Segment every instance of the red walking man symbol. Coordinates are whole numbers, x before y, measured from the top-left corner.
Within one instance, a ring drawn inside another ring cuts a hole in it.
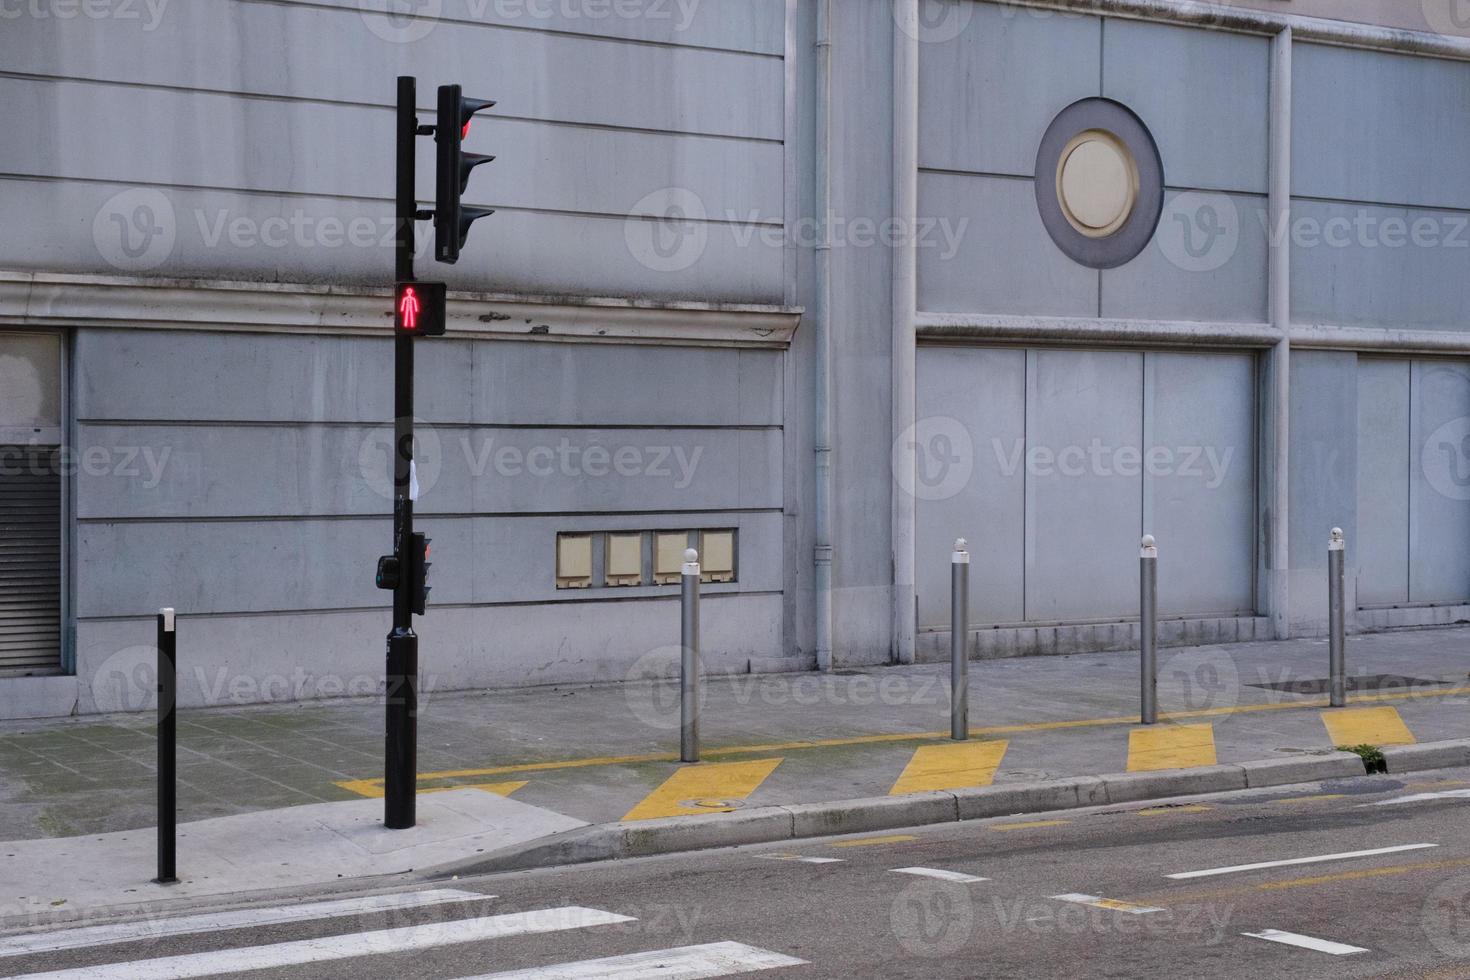
[[[420,307],[420,303],[414,288],[408,287],[404,292],[400,301],[399,308],[402,327],[406,330],[416,330]]]

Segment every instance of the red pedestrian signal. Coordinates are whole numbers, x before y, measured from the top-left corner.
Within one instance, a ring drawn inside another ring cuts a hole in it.
[[[446,285],[441,282],[415,282],[398,283],[395,290],[395,329],[401,335],[423,337],[444,335],[446,326]]]

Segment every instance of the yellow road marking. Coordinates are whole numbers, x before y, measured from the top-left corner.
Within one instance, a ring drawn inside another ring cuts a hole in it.
[[[833,843],[829,846],[836,848],[846,848],[870,846],[909,842],[919,839],[913,835],[892,835],[890,836],[878,837],[847,841]]]
[[[1406,788],[1419,790],[1470,786],[1470,782],[1463,780],[1438,780],[1440,781],[1420,782],[1412,782],[1406,784]]]
[[[1187,805],[1183,806],[1154,808],[1135,811],[1137,815],[1148,816],[1153,816],[1210,812],[1213,808],[1203,805]]]
[[[508,798],[514,792],[527,785],[528,781],[510,781],[494,783],[464,784],[427,788],[419,787],[415,795],[422,795],[445,792],[458,789],[478,789]],[[380,799],[385,796],[383,780],[369,780],[340,781],[336,785],[368,798]]]
[[[1103,898],[1099,899],[1091,903],[1095,907],[1111,910],[1135,912],[1148,909],[1147,907],[1134,903]]]
[[[1376,746],[1414,744],[1416,740],[1403,721],[1397,710],[1390,706],[1349,710],[1323,711],[1321,717],[1335,746],[1372,745]]]
[[[1312,887],[1341,882],[1427,871],[1444,870],[1470,865],[1470,857],[1340,872],[1328,875],[1305,877],[1210,891],[1165,892],[1143,897],[1139,901],[1151,901],[1166,905],[1243,896],[1256,892],[1285,890],[1304,887]]]
[[[1273,802],[1280,804],[1295,804],[1321,802],[1341,799],[1346,798],[1345,794],[1323,794],[1319,795],[1282,799]]]
[[[1001,831],[1009,831],[1055,827],[1066,825],[1071,821],[1063,820],[1044,820],[1037,821],[992,825],[990,829]]]
[[[421,781],[546,772],[578,768],[621,766],[657,762],[679,762],[678,752],[606,757],[596,757],[422,773],[417,777]],[[949,732],[922,732],[918,733],[891,733],[840,738],[703,749],[705,757],[721,757],[874,744],[948,741]],[[1113,727],[1138,724],[1136,715],[1104,718],[1065,720],[973,728],[969,732],[975,739],[1015,734],[1100,727]],[[1298,701],[1278,702],[1165,713],[1160,715],[1160,721],[1176,721],[1282,710],[1319,709],[1329,707],[1326,699],[1305,699]],[[1409,700],[1470,695],[1470,686],[1455,688],[1352,695],[1349,703],[1370,703],[1393,700]],[[382,778],[374,780],[342,781],[336,785],[352,788],[349,784],[373,782],[381,784]]]
[[[1133,729],[1130,733],[1127,770],[1132,773],[1215,765],[1217,761],[1212,725],[1207,724],[1195,725],[1162,725],[1155,727]]]
[[[890,796],[927,791],[990,786],[1007,749],[1008,741],[977,741],[917,747],[905,769],[890,791]]]
[[[661,785],[641,801],[622,818],[625,822],[674,816],[703,814],[732,811],[736,807],[719,805],[721,801],[743,800],[758,787],[783,760],[777,758],[728,763],[690,765],[678,769]]]

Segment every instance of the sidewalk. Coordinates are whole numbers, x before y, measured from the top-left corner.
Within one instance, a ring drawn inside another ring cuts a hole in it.
[[[551,688],[483,694],[424,695],[419,730],[421,793],[468,786],[591,823],[1067,777],[1297,757],[1347,744],[1383,745],[1470,737],[1470,628],[1452,628],[1354,637],[1348,641],[1354,700],[1347,711],[1325,711],[1326,643],[1310,640],[1170,650],[1160,654],[1161,726],[1138,730],[1138,655],[1105,653],[971,664],[971,743],[948,741],[948,670],[930,665],[832,674],[746,675],[707,679],[703,713],[704,765],[679,767],[677,686],[670,682]],[[375,701],[181,711],[179,797],[183,822],[298,805],[379,797],[382,792],[383,708]],[[149,827],[154,823],[153,737],[150,716],[115,716],[0,725],[0,819],[10,840],[92,834]]]

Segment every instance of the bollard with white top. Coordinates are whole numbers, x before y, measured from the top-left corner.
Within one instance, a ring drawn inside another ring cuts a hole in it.
[[[1329,544],[1328,567],[1329,581],[1330,675],[1330,703],[1332,707],[1344,707],[1346,703],[1345,650],[1345,538],[1342,529],[1333,527]]]
[[[692,763],[700,761],[699,706],[700,665],[699,660],[699,595],[701,572],[697,550],[691,548],[685,551],[681,582],[682,589],[681,604],[681,762]]]
[[[1145,535],[1142,539],[1140,558],[1141,587],[1140,596],[1141,627],[1140,632],[1141,674],[1141,722],[1146,725],[1156,724],[1158,719],[1157,692],[1157,572],[1158,550],[1153,535]]]
[[[961,538],[956,541],[952,558],[951,695],[951,736],[953,740],[967,740],[969,736],[968,711],[968,584],[970,557],[965,539]]]

